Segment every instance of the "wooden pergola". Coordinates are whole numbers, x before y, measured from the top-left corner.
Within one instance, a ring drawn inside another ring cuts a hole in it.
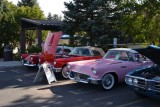
[[[42,30],[47,30],[58,31],[62,30],[63,23],[62,21],[48,20],[42,20],[32,19],[22,18],[21,21],[21,26],[20,41],[20,47],[21,53],[25,53],[26,47],[26,42],[25,31],[28,30],[36,30],[36,37],[38,41],[38,45],[41,46],[42,40]]]

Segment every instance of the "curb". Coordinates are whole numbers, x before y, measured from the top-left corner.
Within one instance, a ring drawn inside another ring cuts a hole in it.
[[[11,68],[9,69],[14,68],[24,68],[24,66],[19,66],[21,65],[17,66],[0,66],[0,69],[4,69]]]
[[[23,67],[23,66],[20,61],[0,61],[0,68],[16,68]]]

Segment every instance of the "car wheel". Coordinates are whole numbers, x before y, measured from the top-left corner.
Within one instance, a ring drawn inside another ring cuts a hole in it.
[[[103,76],[102,81],[102,86],[105,90],[109,90],[112,89],[115,84],[115,79],[113,75],[111,74],[107,74]]]
[[[66,79],[68,79],[69,78],[67,73],[68,71],[67,65],[66,67],[65,65],[62,69],[61,74],[62,72],[62,77]]]

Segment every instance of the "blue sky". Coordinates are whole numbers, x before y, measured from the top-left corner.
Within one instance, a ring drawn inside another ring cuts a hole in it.
[[[62,11],[65,10],[64,2],[68,2],[73,0],[37,0],[37,1],[39,4],[41,8],[44,12],[45,16],[49,16],[48,15],[49,12],[53,14],[57,14],[62,16],[63,18],[63,14]],[[7,0],[15,4],[17,4],[18,1],[21,1],[19,0]]]

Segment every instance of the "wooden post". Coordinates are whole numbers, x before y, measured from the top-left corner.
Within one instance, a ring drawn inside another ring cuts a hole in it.
[[[41,46],[42,40],[42,29],[41,28],[37,28],[36,31],[36,39],[38,39],[38,45]]]
[[[25,29],[23,27],[20,32],[20,46],[21,54],[24,53],[25,53],[26,49],[26,42],[25,33]]]

